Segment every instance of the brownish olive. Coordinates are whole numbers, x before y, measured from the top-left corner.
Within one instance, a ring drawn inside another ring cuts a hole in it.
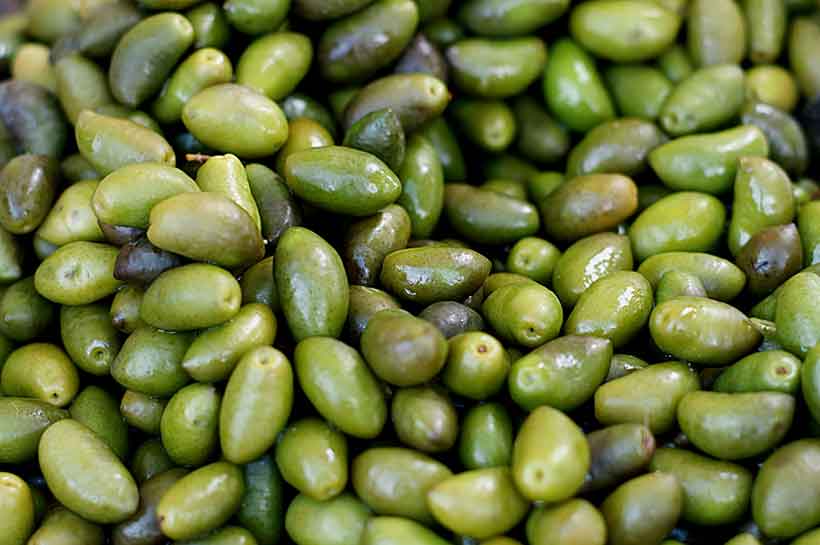
[[[147,284],[151,282],[164,271],[182,264],[183,260],[181,256],[158,248],[151,244],[146,237],[136,241],[130,242],[122,246],[115,262],[114,275],[115,279],[131,282]]]

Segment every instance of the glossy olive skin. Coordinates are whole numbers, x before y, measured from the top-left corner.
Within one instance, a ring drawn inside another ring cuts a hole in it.
[[[597,280],[612,272],[620,270],[633,270],[633,255],[629,237],[613,233],[600,233],[580,239],[567,248],[556,264],[552,279],[552,287],[564,306],[571,307],[576,303],[582,293]]]
[[[543,80],[544,97],[548,105],[557,118],[573,131],[586,132],[602,122],[611,120],[616,116],[613,103],[591,56],[575,42],[569,39],[561,39],[552,45]]]
[[[105,236],[92,207],[92,197],[99,183],[93,180],[86,180],[77,182],[66,188],[55,202],[53,207],[36,232],[36,236],[58,246],[81,240],[96,242],[105,241]]]
[[[158,163],[174,167],[176,160],[175,152],[163,136],[144,126],[129,119],[118,118],[114,115],[100,114],[84,109],[78,117],[74,129],[76,142],[80,152],[96,171],[103,175],[107,175],[124,166],[135,163]],[[102,144],[94,144],[102,141]]]
[[[561,254],[560,250],[547,240],[536,237],[525,237],[515,243],[507,256],[506,267],[508,271],[526,276],[540,283],[545,285],[550,283],[557,263]]]
[[[22,252],[20,246],[13,235],[2,229],[0,232],[0,277],[4,283],[13,282],[19,280],[23,275],[22,262]]]
[[[156,514],[163,535],[179,540],[192,538],[222,526],[239,508],[241,497],[245,490],[242,473],[238,467],[226,462],[217,462],[204,466],[186,475],[172,485],[162,496],[156,508]]]
[[[465,184],[451,184],[445,187],[445,214],[457,232],[469,240],[486,244],[500,244],[512,242],[524,236],[532,235],[538,230],[540,223],[536,208],[527,202],[486,190],[474,188]]]
[[[806,393],[806,380],[809,373],[802,371],[801,367],[810,367],[808,356],[804,366],[794,355],[782,350],[768,350],[751,354],[740,360],[722,372],[713,385],[713,390],[728,393],[739,392],[776,391],[793,394],[797,392],[801,382],[804,382],[804,396],[811,408],[811,396]],[[803,377],[801,381],[801,370]]]
[[[683,496],[681,486],[676,477],[670,474],[654,472],[630,480],[620,486],[606,498],[601,506],[601,511],[607,523],[609,534],[608,543],[615,545],[636,545],[644,543],[659,543],[675,525],[682,510]]]
[[[338,82],[348,82],[364,79],[396,59],[412,38],[418,22],[419,14],[416,3],[409,0],[379,0],[361,11],[341,19],[328,26],[320,39],[317,50],[317,57],[323,76],[331,81]],[[368,38],[377,28],[383,33],[385,39],[371,46]]]
[[[56,92],[66,114],[71,122],[75,122],[80,112],[84,109],[95,109],[100,106],[114,101],[109,90],[105,73],[93,62],[79,55],[73,55],[59,60],[55,64],[54,69],[56,77]]]
[[[606,541],[606,523],[600,511],[586,500],[575,498],[564,502],[547,506],[538,506],[532,510],[526,524],[526,533],[528,542],[533,545],[564,544],[571,545],[577,543],[584,543],[588,545],[604,545]],[[499,538],[495,543],[507,545],[511,545],[518,542],[508,538]]]
[[[685,395],[700,388],[699,378],[686,364],[679,362],[668,362],[653,365],[633,372],[604,384],[595,392],[594,399],[596,419],[603,424],[608,425],[629,423],[644,424],[656,435],[671,430],[676,422],[678,405]]]
[[[401,185],[399,179],[381,160],[368,153],[340,146],[330,146],[295,152],[288,157],[285,163],[284,175],[291,190],[302,199],[315,206],[332,212],[357,216],[368,216],[395,201],[401,193]]]
[[[278,105],[264,95],[241,85],[226,83],[209,87],[193,96],[184,106],[182,112],[182,120],[188,130],[200,141],[207,146],[248,159],[263,157],[273,154],[284,145],[288,136],[287,119]]]
[[[224,457],[234,463],[249,463],[258,458],[272,446],[278,433],[283,429],[291,412],[293,403],[293,373],[290,363],[282,353],[269,346],[260,346],[245,352],[230,376],[219,411],[219,440]],[[271,401],[268,396],[272,396],[275,401]]]
[[[811,58],[820,45],[816,0],[228,0],[125,0],[30,0],[25,13],[0,18],[0,72],[11,62],[10,81],[0,84],[0,170],[40,156],[55,174],[49,186],[26,191],[0,176],[0,466],[29,484],[32,498],[1,495],[0,545],[166,545],[621,545],[668,545],[780,541],[812,544],[820,521],[812,454],[779,458],[777,449],[820,433],[819,263],[820,217],[810,151],[820,140],[820,72]],[[12,196],[31,210],[22,229],[2,216]],[[90,433],[54,440],[65,421],[85,426]],[[76,145],[63,140],[73,126]]]
[[[683,296],[707,297],[706,290],[701,280],[696,276],[689,273],[677,271],[667,271],[658,282],[657,288],[655,292],[655,302],[659,304],[675,297]]]
[[[0,372],[0,385],[6,395],[34,398],[57,407],[65,407],[73,400],[79,389],[79,374],[75,366],[66,353],[58,346],[47,343],[30,343],[19,347],[8,355]]]
[[[788,176],[776,163],[761,157],[743,157],[738,162],[738,172],[734,186],[733,212],[729,228],[728,240],[730,251],[736,256],[753,235],[765,227],[786,224],[792,221],[795,215],[795,205]]]
[[[273,171],[265,166],[257,163],[252,163],[245,166],[249,185],[255,202],[259,211],[262,227],[262,235],[269,245],[275,244],[283,233],[291,226],[299,226],[302,222],[302,214],[301,207],[291,193],[283,179]]]
[[[387,418],[387,406],[380,385],[362,358],[355,350],[340,341],[324,337],[312,337],[299,342],[294,353],[294,362],[298,379],[302,390],[321,414],[346,433],[355,437],[372,438],[380,434]]]
[[[608,372],[612,355],[612,343],[608,340],[591,336],[567,335],[546,343],[513,363],[509,376],[508,385],[512,399],[524,409],[531,410],[545,404],[563,411],[568,411],[576,408],[592,397],[597,388],[604,380]]]
[[[137,511],[139,496],[136,484],[130,474],[104,442],[90,430],[74,420],[66,419],[52,425],[42,436],[38,449],[38,456],[42,470],[51,490],[61,503],[90,521],[101,523],[116,523],[125,520]],[[70,450],[64,448],[68,444],[73,445]]]
[[[790,67],[802,93],[806,96],[815,96],[818,89],[818,74],[816,68],[810,60],[810,52],[820,39],[816,24],[808,18],[796,17],[791,27],[788,44]]]
[[[820,289],[820,276],[807,272],[801,272],[791,278],[783,284],[777,297],[775,316],[775,321],[777,325],[777,340],[788,350],[799,357],[804,356],[810,349],[818,344],[818,329],[817,325],[820,321],[820,313],[815,305],[809,303],[815,301]]]
[[[379,289],[353,285],[349,289],[349,310],[345,329],[351,341],[357,345],[371,317],[381,310],[392,309],[400,309],[399,303],[389,294]]]
[[[354,489],[359,497],[377,514],[401,516],[427,523],[434,521],[427,505],[426,498],[427,491],[434,485],[453,474],[446,466],[430,457],[415,450],[389,447],[374,447],[365,451],[354,459],[351,468],[351,478]],[[397,487],[391,483],[398,483]]]
[[[587,438],[590,450],[590,465],[581,492],[588,492],[603,489],[622,482],[638,473],[648,465],[655,451],[656,443],[651,431],[645,426],[638,424],[618,424],[588,433]]]
[[[698,252],[665,252],[646,259],[638,268],[638,272],[644,275],[656,289],[662,277],[670,271],[675,271],[694,275],[701,281],[708,296],[719,301],[730,301],[740,294],[745,285],[746,280],[744,272],[729,260],[710,254]]]
[[[794,412],[795,400],[790,395],[776,392],[740,393],[728,394],[716,392],[691,392],[684,397],[678,406],[678,421],[682,430],[699,449],[713,456],[727,460],[742,459],[762,453],[780,443],[790,427]]]
[[[298,0],[293,3],[293,10],[301,17],[311,20],[317,20],[336,19],[348,14],[356,11],[372,2],[372,0],[344,0],[330,1]]]
[[[696,0],[691,3],[688,17],[687,42],[689,52],[696,65],[705,66],[727,63],[738,63],[745,55],[747,45],[746,30],[746,22],[739,6],[734,2],[722,0],[712,2],[701,0]]]
[[[682,518],[693,523],[709,526],[731,523],[741,518],[748,508],[752,486],[752,475],[747,469],[736,464],[721,462],[681,449],[661,448],[656,451],[650,466],[650,470],[669,473],[677,477],[683,489],[683,507]]]
[[[423,304],[429,304],[444,300],[462,300],[476,291],[483,283],[490,271],[491,263],[487,258],[477,252],[467,249],[447,247],[422,247],[400,250],[387,255],[383,263],[380,279],[382,286],[400,298]]]
[[[434,147],[428,131],[428,138],[415,134],[408,139],[405,158],[397,173],[402,183],[402,194],[396,202],[406,210],[411,222],[411,235],[415,238],[429,237],[438,223],[444,207],[445,191],[444,183],[446,171],[440,150]]]
[[[468,28],[477,34],[488,36],[511,36],[527,34],[538,28],[547,24],[561,16],[567,9],[569,5],[569,0],[537,0],[521,2],[513,2],[493,0],[472,0],[463,3],[458,13],[459,20],[463,22]]]
[[[634,62],[650,59],[659,55],[673,43],[682,19],[676,14],[652,3],[625,1],[613,2],[596,2],[572,9],[569,25],[571,34],[583,46],[597,56],[618,62]]]
[[[620,118],[620,119],[602,124],[588,132],[581,141],[571,151],[567,161],[567,173],[568,177],[597,173],[618,173],[630,176],[637,174],[645,168],[647,156],[650,151],[667,140],[659,128],[652,123],[636,118]]]
[[[373,216],[357,222],[350,227],[346,236],[343,258],[349,282],[356,285],[373,286],[377,282],[384,257],[391,252],[404,248],[409,240],[411,231],[411,218],[400,205],[390,205]]]
[[[370,153],[382,160],[395,172],[401,167],[405,156],[406,146],[406,137],[400,119],[391,108],[385,108],[368,113],[359,119],[346,131],[342,145]],[[291,124],[291,131],[293,128],[294,120]]]
[[[468,306],[452,301],[441,301],[430,305],[426,307],[419,313],[418,317],[428,321],[438,328],[444,336],[448,339],[470,331],[480,331],[484,329],[484,320],[480,314]]]
[[[699,192],[679,191],[664,197],[647,207],[635,220],[629,229],[629,233],[636,259],[642,261],[654,255],[676,251],[699,252],[712,250],[716,245],[721,235],[726,215],[725,207],[716,197]]]
[[[727,64],[707,67],[695,71],[672,91],[661,112],[660,123],[668,134],[675,136],[710,131],[721,127],[738,115],[744,99],[743,73],[739,66]]]
[[[27,155],[19,155],[7,163],[0,174],[0,189],[4,197],[0,200],[0,225],[7,231],[14,234],[23,234],[31,232],[43,222],[55,198],[59,179],[58,164],[54,159],[44,155]]]
[[[56,507],[46,513],[35,533],[30,536],[28,543],[32,545],[45,545],[56,542],[65,543],[69,545],[83,543],[91,545],[101,545],[106,542],[102,526],[88,521],[62,507]],[[32,487],[32,493],[36,495],[38,489]]]
[[[343,121],[348,130],[355,123],[368,114],[386,108],[392,109],[404,128],[408,133],[417,129],[443,112],[451,98],[444,83],[436,78],[426,74],[414,73],[412,74],[394,74],[375,79],[354,94],[344,108]]]
[[[193,192],[178,194],[163,201],[151,208],[147,236],[150,243],[165,251],[178,254],[193,260],[210,262],[228,268],[237,268],[256,262],[264,255],[264,246],[259,229],[252,216],[226,196],[215,192]],[[214,244],[219,244],[219,250]]]
[[[627,354],[614,354],[611,360],[608,374],[605,381],[607,382],[615,379],[620,378],[640,369],[646,368],[649,364],[643,359]]]
[[[112,532],[112,541],[117,545],[158,545],[163,538],[156,515],[157,505],[164,494],[173,484],[188,473],[183,469],[172,469],[154,476],[140,484],[140,506],[138,511],[127,520],[117,525]]]
[[[546,47],[542,41],[534,36],[516,39],[494,40],[479,38],[470,38],[458,41],[446,50],[446,55],[455,84],[469,94],[486,98],[503,98],[518,94],[528,87],[541,73],[547,58]]]
[[[755,102],[746,105],[741,113],[741,119],[744,124],[753,125],[759,128],[766,136],[769,143],[771,157],[791,175],[801,175],[807,167],[808,161],[808,145],[805,134],[795,119],[786,112],[781,110],[774,106],[760,102]]]
[[[520,428],[515,440],[511,467],[516,485],[521,493],[528,499],[554,502],[572,497],[582,485],[590,463],[590,457],[588,444],[580,428],[564,414],[557,410],[546,406],[541,406],[531,412]],[[552,437],[548,443],[543,441],[543,437]]]
[[[792,542],[796,545],[813,545],[817,540],[820,536],[820,532],[816,529],[806,532]]]
[[[266,544],[271,545],[277,542],[283,532],[285,507],[283,498],[284,488],[283,481],[273,458],[269,453],[243,467],[245,490],[236,516],[239,523],[251,532],[259,544]]]
[[[548,164],[553,163],[565,155],[570,146],[568,131],[547,112],[543,105],[533,98],[526,95],[522,95],[513,101],[513,110],[515,115],[518,133],[516,140],[516,146],[519,152],[526,158],[535,162]]]
[[[651,284],[639,273],[623,271],[617,271],[599,280],[590,286],[581,296],[566,321],[564,329],[569,334],[594,335],[611,340],[615,348],[622,346],[635,336],[648,321],[653,303]]]
[[[289,536],[298,545],[341,545],[347,543],[357,543],[371,514],[367,505],[350,493],[343,493],[330,500],[320,502],[301,494],[294,498],[288,507],[284,524]]]
[[[605,77],[617,106],[624,116],[635,117],[651,120],[657,120],[664,105],[673,88],[672,80],[661,69],[639,64],[629,64],[625,65],[614,65],[605,70]],[[662,65],[663,55],[658,63]]]
[[[166,270],[147,288],[140,307],[140,316],[144,322],[156,328],[174,331],[187,331],[214,326],[222,323],[233,317],[239,311],[241,302],[241,290],[237,281],[224,269],[211,265],[197,263]],[[203,292],[209,296],[203,296]]]
[[[653,311],[649,321],[650,332],[655,343],[664,351],[676,357],[707,366],[718,366],[730,363],[751,352],[762,341],[761,336],[744,314],[730,305],[706,298],[684,296],[671,299],[657,306]]]
[[[806,266],[813,265],[820,262],[820,229],[817,229],[817,218],[820,217],[820,205],[813,201],[803,204],[799,209],[797,222],[804,250],[804,262]]]
[[[118,402],[110,393],[97,386],[90,385],[85,387],[72,402],[69,411],[72,419],[82,424],[91,430],[108,445],[111,450],[120,458],[124,459],[129,451],[128,427],[120,414]]]
[[[558,336],[563,322],[563,312],[558,297],[550,290],[536,283],[529,281],[525,283],[504,286],[492,292],[482,303],[482,312],[493,330],[503,339],[532,349]]]
[[[486,399],[499,391],[503,385],[510,368],[509,355],[500,342],[490,335],[480,332],[467,332],[455,336],[448,341],[448,359],[441,377],[443,382],[453,393],[472,399]]]
[[[10,70],[12,77],[18,80],[30,81],[44,87],[55,94],[57,87],[55,74],[53,68],[49,66],[48,62],[49,54],[49,48],[43,45],[26,43],[21,45],[14,57]],[[41,70],[41,74],[36,73],[39,67]]]
[[[134,108],[157,91],[171,71],[178,60],[193,41],[194,31],[189,21],[181,15],[172,13],[164,13],[146,19],[137,24],[122,37],[113,53],[109,79],[113,94],[117,100]]]
[[[10,545],[24,544],[35,527],[34,506],[33,496],[29,485],[14,473],[0,472],[0,485],[3,495],[0,501],[0,506],[5,516],[4,541]]]
[[[481,149],[493,153],[501,152],[510,147],[514,140],[517,128],[514,114],[511,108],[503,101],[499,99],[476,99],[463,97],[453,103],[451,109],[452,117],[461,133]]]
[[[46,428],[54,422],[69,417],[68,412],[62,409],[57,408],[45,402],[27,398],[9,396],[0,398],[0,421],[4,422],[0,436],[0,462],[7,464],[18,464],[31,460],[36,457],[39,440]]]
[[[769,145],[763,132],[754,125],[741,125],[734,128],[712,133],[690,135],[677,138],[654,149],[649,156],[649,164],[664,184],[672,189],[700,191],[717,195],[725,193],[731,188],[737,169],[737,160],[742,156],[767,156],[769,152]]]
[[[445,392],[436,388],[418,386],[399,389],[394,396],[391,405],[391,419],[397,435],[402,443],[423,452],[441,452],[451,449],[455,444],[458,433],[458,418],[454,406]]]
[[[615,174],[590,174],[573,178],[560,186],[541,203],[541,211],[547,233],[555,240],[571,242],[589,235],[610,230],[625,220],[637,210],[637,188],[632,180],[626,176]]]
[[[504,533],[517,524],[525,515],[529,507],[528,502],[516,490],[508,468],[487,468],[463,472],[443,480],[428,491],[427,501],[436,520],[449,529],[459,533],[473,535],[480,539]]]
[[[378,377],[387,382],[399,386],[412,386],[426,382],[436,375],[445,364],[448,348],[446,339],[433,325],[426,321],[399,310],[381,310],[370,319],[361,337],[361,349],[365,359]]]
[[[189,382],[190,378],[181,365],[186,351],[193,341],[193,335],[189,333],[173,333],[155,329],[142,325],[134,330],[124,342],[111,367],[111,375],[118,383],[127,388],[144,394],[165,397],[169,397]]]
[[[815,347],[807,353],[807,355],[800,370],[801,378],[801,389],[805,400],[811,414],[816,417],[820,412],[820,375],[818,371],[820,364],[820,349]]]
[[[68,130],[67,125],[56,97],[45,89],[31,82],[11,80],[0,83],[0,119],[8,130],[11,142],[16,152],[46,155],[56,158],[61,155],[66,142]]]
[[[398,60],[394,69],[395,73],[426,73],[446,82],[448,78],[448,67],[444,56],[437,46],[424,33],[418,33],[407,47],[402,57]]]
[[[278,101],[289,95],[305,75],[312,61],[313,49],[310,40],[302,34],[290,32],[282,32],[268,35],[254,41],[243,53],[237,63],[237,82],[260,91],[272,99]]]
[[[153,438],[145,441],[135,450],[133,458],[129,467],[136,481],[141,484],[156,475],[176,467],[174,463],[169,458],[159,438]]]
[[[55,309],[49,301],[38,294],[35,288],[33,277],[28,277],[9,285],[0,296],[0,333],[10,339],[20,342],[28,341],[44,334],[53,321]]]
[[[344,435],[319,419],[313,418],[305,418],[294,423],[287,428],[275,448],[275,459],[284,480],[302,493],[316,500],[328,500],[342,492],[348,481],[347,443]]]
[[[162,442],[169,456],[174,463],[181,466],[196,467],[203,465],[211,456],[219,440],[217,429],[221,396],[213,385],[194,383],[182,388],[172,396],[163,412],[160,424]]]
[[[349,301],[348,284],[342,261],[335,249],[319,236],[311,231],[300,227],[291,227],[282,236],[277,246],[274,261],[274,276],[280,304],[291,332],[297,340],[316,335],[336,337],[340,334],[347,317]],[[317,259],[326,265],[318,269],[314,265]]]
[[[765,228],[757,233],[746,243],[737,256],[737,262],[746,274],[750,291],[759,296],[764,296],[772,292],[786,280],[800,271],[802,267],[803,255],[799,234],[794,224],[788,224]]]
[[[149,396],[135,391],[127,390],[122,397],[119,408],[123,418],[127,424],[138,429],[150,434],[156,434],[160,432],[161,417],[167,403],[165,400]]]
[[[458,448],[460,460],[466,469],[475,469],[489,467],[508,466],[511,460],[513,445],[513,426],[508,412],[503,406],[497,403],[490,402],[474,406],[467,412],[462,421]]]
[[[213,382],[228,379],[241,357],[256,347],[271,345],[276,337],[277,329],[277,321],[269,308],[262,304],[251,303],[242,306],[237,314],[227,322],[202,331],[185,353],[182,363],[183,368],[194,379],[201,382]]]
[[[141,239],[124,245],[121,249],[114,267],[114,277],[124,281],[148,284],[166,270],[183,264],[180,256],[160,249],[154,246],[146,239]]]
[[[372,517],[366,524],[361,537],[361,545],[384,545],[406,543],[417,543],[425,545],[443,545],[450,543],[424,525],[405,518],[388,516]]]
[[[792,112],[795,108],[799,94],[798,85],[794,75],[788,69],[775,65],[760,65],[749,69],[746,74],[746,89],[747,97],[757,103],[762,103],[770,105],[784,112]]]
[[[222,194],[238,206],[250,216],[258,231],[262,228],[258,210],[250,189],[245,169],[240,160],[233,153],[219,156],[212,156],[197,170],[196,183],[203,192],[210,192]]]
[[[201,5],[196,5],[189,9],[185,14],[194,29],[194,39],[193,48],[198,49],[211,47],[213,48],[222,49],[231,36],[230,28],[225,13],[213,3],[206,3]]]
[[[430,121],[419,129],[419,134],[428,140],[433,147],[439,160],[444,178],[448,181],[463,181],[466,177],[466,168],[465,161],[461,147],[447,121],[441,116]]]
[[[782,537],[793,537],[815,526],[820,518],[817,506],[816,492],[811,485],[816,477],[811,469],[820,454],[820,447],[816,439],[801,439],[787,444],[776,450],[761,467],[752,489],[752,515],[754,520],[767,535]],[[795,483],[804,483],[804,486],[795,487]]]
[[[150,221],[150,212],[153,207],[169,197],[185,192],[198,192],[199,188],[195,182],[183,172],[171,166],[157,163],[137,163],[123,166],[103,178],[96,188],[92,201],[94,213],[101,222],[122,227],[132,227],[144,230],[148,228]],[[136,179],[142,182],[137,185],[132,182]]]

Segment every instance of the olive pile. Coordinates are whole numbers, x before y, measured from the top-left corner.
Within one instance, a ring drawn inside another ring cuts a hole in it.
[[[820,5],[814,0],[47,0],[0,1],[0,273],[0,545],[717,545],[820,544],[820,186],[820,45]]]

